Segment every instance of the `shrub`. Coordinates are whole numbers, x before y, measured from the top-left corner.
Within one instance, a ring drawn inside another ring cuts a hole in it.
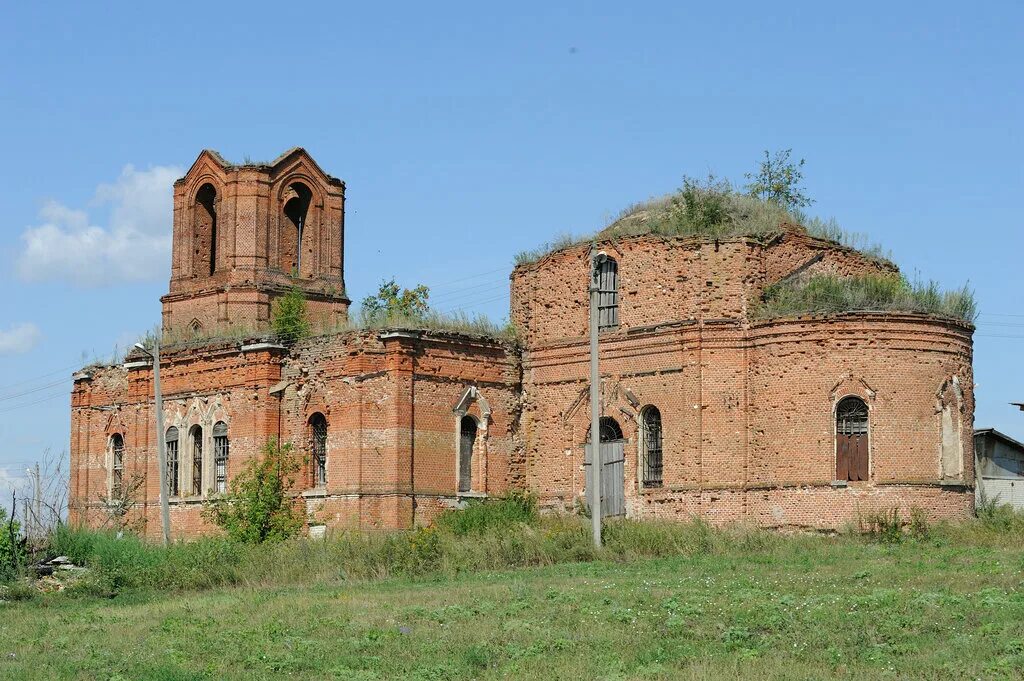
[[[752,311],[753,317],[766,318],[797,314],[822,314],[855,311],[900,311],[930,313],[971,322],[976,318],[976,304],[971,290],[965,286],[960,289],[943,292],[935,282],[912,283],[899,274],[870,274],[846,277],[828,274],[816,274],[803,279],[785,281],[766,288],[761,301]]]
[[[468,501],[465,509],[448,511],[436,519],[435,524],[438,528],[446,530],[458,536],[496,531],[518,524],[535,525],[538,519],[537,498],[531,493],[516,490],[504,497],[484,500],[474,499]]]
[[[0,583],[9,581],[19,574],[24,561],[24,546],[20,536],[20,524],[13,517],[8,519],[6,511],[0,507]]]
[[[377,293],[363,299],[360,312],[363,323],[367,325],[374,325],[387,324],[389,319],[415,320],[422,319],[427,315],[429,308],[427,301],[429,297],[429,288],[421,284],[412,289],[402,289],[393,278],[391,280],[382,282]]]
[[[272,329],[280,341],[286,343],[293,343],[309,335],[310,327],[305,296],[297,286],[293,286],[287,293],[274,301],[272,320]]]
[[[272,438],[264,447],[260,455],[249,460],[243,470],[232,480],[229,494],[213,500],[204,513],[205,517],[223,529],[232,540],[248,543],[260,543],[268,541],[280,541],[296,534],[303,527],[304,519],[288,493],[295,481],[295,475],[301,467],[301,461],[290,443],[280,445]]]
[[[869,513],[861,519],[860,526],[862,532],[879,541],[892,544],[901,542],[903,538],[903,524],[897,507]]]

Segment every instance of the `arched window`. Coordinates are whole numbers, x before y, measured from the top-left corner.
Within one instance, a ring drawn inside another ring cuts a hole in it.
[[[177,428],[172,426],[167,430],[166,439],[166,472],[168,492],[169,497],[179,496],[180,492],[179,479],[179,433]]]
[[[124,441],[123,437],[120,433],[116,433],[111,436],[112,467],[111,468],[111,497],[114,499],[120,499],[123,489],[124,453]]]
[[[599,422],[600,434],[600,441],[603,443],[623,440],[624,438],[621,428],[616,420],[611,417],[602,417]],[[588,427],[587,436],[587,442],[590,442],[590,430]]]
[[[280,239],[280,266],[282,271],[293,276],[300,276],[303,270],[302,257],[303,237],[308,210],[312,196],[311,192],[303,183],[293,183],[288,188],[283,198],[284,202]]]
[[[841,399],[836,408],[836,480],[865,481],[869,479],[868,455],[868,407],[862,399],[852,396]]]
[[[617,263],[615,259],[605,255],[598,255],[596,262],[594,275],[598,289],[598,320],[599,332],[617,328],[619,324],[617,274]]]
[[[192,494],[197,496],[202,494],[203,454],[203,432],[201,427],[197,425],[191,428],[190,432],[190,436],[192,451],[192,469],[191,473],[192,479]]]
[[[217,224],[216,209],[216,191],[212,185],[207,183],[200,188],[196,195],[193,210],[193,276],[205,276],[212,275],[216,269]]]
[[[228,437],[228,430],[225,422],[217,422],[213,428],[213,438],[215,473],[215,488],[218,493],[223,493],[227,491],[228,473],[229,442]]]
[[[318,412],[312,415],[309,420],[312,473],[312,484],[316,487],[325,487],[327,480],[327,454],[328,424],[323,414]]]
[[[663,480],[662,433],[662,424],[660,412],[655,406],[648,406],[641,412],[641,443],[642,465],[642,483],[644,487],[661,487]]]
[[[459,469],[458,492],[469,492],[472,488],[472,459],[477,433],[477,421],[471,416],[467,415],[462,417],[460,424]]]

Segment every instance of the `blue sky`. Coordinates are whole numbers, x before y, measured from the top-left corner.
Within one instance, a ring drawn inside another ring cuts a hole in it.
[[[493,10],[484,3],[342,3],[279,5],[180,2],[112,4],[14,3],[0,25],[0,131],[5,160],[0,171],[0,284],[8,293],[0,301],[0,485],[47,451],[68,447],[70,371],[77,365],[110,355],[156,324],[169,275],[170,185],[205,146],[231,159],[271,159],[290,146],[305,146],[327,171],[347,181],[346,280],[354,300],[394,274],[403,285],[431,284],[436,307],[507,316],[507,275],[514,254],[565,232],[597,230],[627,204],[676,189],[684,174],[714,173],[741,181],[765,149],[791,148],[806,161],[806,188],[817,202],[810,210],[885,245],[906,273],[954,287],[970,282],[981,309],[975,348],[977,427],[993,426],[1024,440],[1024,415],[1006,403],[1024,400],[1024,310],[1021,268],[1024,239],[1019,203],[1023,188],[1024,6],[1017,2],[856,3],[837,10],[831,3],[517,3]]]

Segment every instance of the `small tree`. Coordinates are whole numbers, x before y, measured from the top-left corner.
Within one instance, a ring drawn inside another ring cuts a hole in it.
[[[377,323],[383,323],[391,319],[410,319],[415,320],[424,318],[430,309],[427,302],[429,295],[429,288],[421,284],[412,289],[402,289],[393,278],[388,281],[382,282],[378,292],[363,299],[362,304],[362,314],[365,321],[372,324]]]
[[[286,343],[293,343],[305,337],[309,334],[310,327],[305,296],[298,287],[293,286],[286,294],[275,301],[272,320],[272,328],[279,339]]]
[[[770,201],[790,210],[800,209],[810,206],[814,201],[804,193],[804,188],[799,185],[803,179],[802,168],[805,162],[803,158],[796,162],[790,161],[791,148],[770,154],[766,149],[757,173],[748,173],[744,176],[751,182],[746,187],[750,195],[766,201]]]
[[[24,558],[24,543],[20,536],[20,524],[13,517],[9,519],[6,509],[0,508],[0,582],[6,581],[18,574]]]
[[[289,442],[281,445],[272,437],[258,456],[250,460],[242,471],[231,482],[229,494],[213,500],[204,513],[205,517],[226,531],[231,539],[247,543],[259,543],[282,540],[297,534],[304,522],[304,518],[295,505],[289,493],[295,482],[295,475],[301,469],[302,461]]]

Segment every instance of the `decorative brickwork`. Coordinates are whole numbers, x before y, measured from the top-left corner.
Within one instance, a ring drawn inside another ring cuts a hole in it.
[[[771,240],[630,237],[598,244],[609,260],[602,274],[601,413],[626,451],[621,485],[627,517],[689,518],[835,530],[884,507],[921,508],[932,518],[961,518],[973,510],[973,392],[971,324],[922,314],[870,312],[760,320],[753,313],[767,285],[817,272],[844,275],[895,271],[892,266],[788,227]],[[589,426],[588,361],[588,246],[559,250],[511,273],[511,318],[520,331],[522,347],[464,334],[400,330],[319,334],[290,348],[257,340],[184,345],[166,350],[162,365],[165,423],[179,434],[178,497],[171,499],[173,533],[180,538],[208,532],[200,511],[219,483],[218,462],[232,478],[271,436],[292,443],[310,458],[295,501],[305,505],[311,526],[399,529],[426,522],[467,497],[500,494],[512,488],[533,490],[546,508],[572,510],[582,502],[585,485],[584,446]],[[230,166],[212,152],[203,152],[185,178],[176,183],[171,291],[163,298],[165,329],[267,328],[271,300],[294,283],[305,291],[320,325],[341,321],[347,313],[342,264],[344,184],[324,174],[302,150],[292,150],[268,165]],[[71,520],[96,526],[110,522],[109,496],[135,478],[144,481],[128,517],[153,538],[160,533],[152,372],[147,360],[77,373],[72,399]],[[867,408],[867,421],[837,423],[837,404],[852,396]],[[856,449],[856,475],[836,448],[843,442]],[[642,430],[645,414],[659,416]],[[201,430],[198,446],[188,436]]]
[[[343,265],[344,237],[344,183],[324,173],[305,151],[296,147],[269,164],[230,165],[214,151],[203,151],[185,176],[174,183],[174,222],[170,290],[162,299],[164,331],[182,333],[192,330],[205,335],[234,328],[257,333],[268,329],[273,299],[296,285],[306,294],[315,324],[325,328],[346,320],[349,301],[345,293]]]

